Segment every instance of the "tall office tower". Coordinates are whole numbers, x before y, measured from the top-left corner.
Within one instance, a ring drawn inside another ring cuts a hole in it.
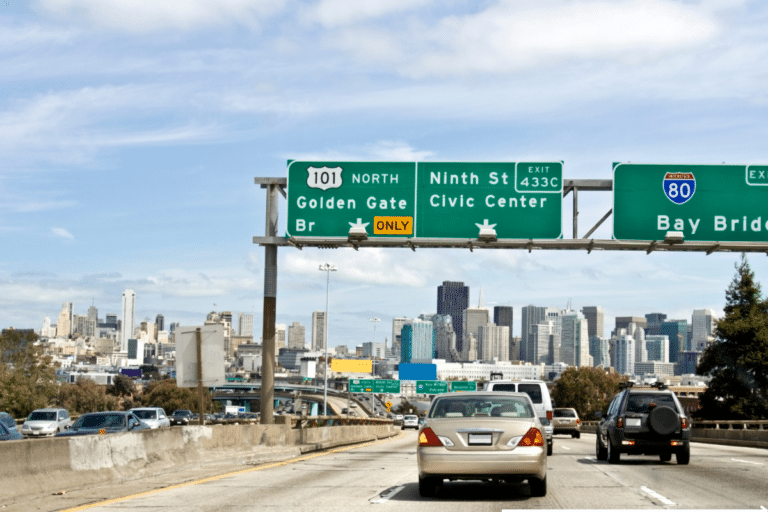
[[[122,296],[122,323],[120,333],[120,352],[128,352],[128,340],[133,338],[133,331],[135,323],[135,300],[136,296],[134,291],[130,289],[126,289]]]
[[[453,329],[452,319],[450,315],[441,315],[435,314],[433,315],[420,315],[421,320],[433,322],[432,323],[435,334],[436,356],[437,359],[444,359],[449,362],[457,360],[456,341],[456,335]]]
[[[306,349],[306,330],[304,326],[299,322],[294,321],[288,328],[288,349]]]
[[[648,361],[656,361],[666,363],[670,362],[669,359],[669,339],[667,335],[647,335],[645,337],[645,341]]]
[[[687,340],[688,324],[686,319],[679,320],[671,319],[662,323],[660,334],[668,336],[669,342],[669,362],[675,363],[678,362],[679,354],[684,351]]]
[[[545,322],[531,326],[531,333],[529,336],[529,342],[526,351],[530,358],[528,361],[534,364],[553,364],[559,361],[560,356],[558,348],[555,344],[554,324],[550,320]]]
[[[164,323],[164,316],[161,314],[157,314],[156,317],[155,321],[156,331],[157,332],[165,330]]]
[[[73,322],[74,318],[73,307],[73,302],[63,302],[61,313],[59,313],[57,325],[57,337],[64,338],[68,338],[73,332]]]
[[[424,361],[433,359],[435,354],[435,333],[431,322],[420,320],[411,320],[403,326],[401,342],[401,363],[410,363],[414,361]]]
[[[666,319],[667,315],[663,313],[650,313],[645,315],[646,320],[645,335],[661,335],[661,327],[663,323]]]
[[[115,314],[106,314],[105,317],[104,327],[109,328],[111,328],[117,330],[118,328],[118,316]]]
[[[253,336],[253,327],[254,315],[245,313],[239,313],[238,318],[238,332],[239,336]]]
[[[616,338],[615,349],[615,360],[613,365],[618,374],[625,375],[634,375],[635,353],[635,340],[631,335],[625,334],[621,334]]]
[[[520,353],[519,357],[521,361],[534,362],[536,359],[536,355],[528,350],[533,342],[531,336],[533,332],[533,326],[543,323],[546,318],[546,308],[529,305],[523,307],[521,313],[521,338]]]
[[[92,322],[98,323],[98,310],[93,304],[88,310],[87,317],[88,319],[94,321]]]
[[[460,353],[464,350],[463,339],[465,330],[463,322],[463,311],[469,307],[469,287],[465,286],[463,282],[457,282],[445,281],[438,287],[437,300],[437,314],[442,315],[450,315],[452,318],[454,330],[456,334],[456,349]]]
[[[463,339],[466,339],[470,335],[474,336],[475,340],[479,339],[478,330],[480,326],[490,323],[490,311],[484,307],[482,300],[482,290],[479,296],[478,306],[474,308],[467,307],[463,313],[463,326],[464,332]]]
[[[92,320],[88,316],[73,315],[73,331],[83,336],[92,337],[96,335],[96,329],[97,325],[96,321]]]
[[[392,350],[394,351],[396,346],[399,347],[401,346],[401,335],[403,326],[412,319],[405,317],[395,317],[392,321]]]
[[[647,324],[645,317],[628,317],[615,317],[615,329],[612,334],[615,335],[619,335],[621,329],[627,329],[630,323],[635,323],[639,327],[645,328]]]
[[[312,326],[311,347],[311,351],[324,351],[325,329],[325,311],[315,311],[312,315]]]
[[[600,366],[606,368],[611,365],[610,357],[609,342],[608,338],[597,336],[590,336],[589,340],[590,354],[593,359],[593,366],[597,367]]]
[[[285,324],[276,324],[275,327],[276,331],[275,336],[275,349],[277,353],[280,348],[285,348],[287,340],[287,328]]]
[[[585,306],[581,311],[587,321],[588,333],[589,337],[595,336],[604,337],[604,312],[602,307],[598,306]]]
[[[484,325],[479,326],[477,342],[478,350],[478,359],[486,361],[490,361],[495,358],[499,361],[509,361],[509,326],[498,326],[492,322]]]
[[[645,332],[644,328],[639,326],[633,322],[631,322],[626,329],[626,333],[634,338],[635,342],[635,362],[647,362],[647,354],[645,340]]]
[[[579,313],[574,311],[566,311],[561,316],[560,351],[560,360],[570,366],[590,366],[589,349],[589,341],[587,320]]]
[[[698,309],[693,311],[692,320],[692,326],[691,349],[702,353],[706,347],[714,341],[714,338],[717,320],[715,316],[715,311],[711,309]]]
[[[495,306],[493,309],[493,323],[499,326],[507,326],[509,330],[508,348],[507,351],[509,360],[516,360],[515,352],[519,352],[516,350],[513,332],[513,306]]]

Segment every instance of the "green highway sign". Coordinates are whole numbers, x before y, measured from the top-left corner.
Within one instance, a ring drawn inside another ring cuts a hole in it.
[[[373,381],[373,393],[400,393],[400,381],[391,379],[377,379]]]
[[[768,242],[768,165],[688,165],[624,164],[614,164],[614,180],[613,237],[619,240],[663,240],[668,231],[681,232],[685,241],[744,242]]]
[[[373,379],[352,379],[349,383],[349,391],[353,393],[369,393],[373,392]]]
[[[452,381],[450,384],[450,392],[472,392],[477,391],[477,383],[474,381]]]
[[[330,162],[290,161],[288,165],[287,220],[286,235],[296,237],[347,238],[351,227],[364,228],[369,238],[403,237],[408,238],[477,238],[482,228],[494,229],[498,239],[556,239],[562,237],[562,210],[563,162],[557,162],[462,162]]]
[[[349,383],[349,391],[353,393],[400,393],[400,380],[384,379],[352,379]]]
[[[421,394],[437,394],[444,393],[448,392],[448,381],[436,381],[416,380],[416,393]]]

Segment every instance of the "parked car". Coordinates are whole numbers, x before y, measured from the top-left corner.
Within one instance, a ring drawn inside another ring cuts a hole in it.
[[[192,412],[189,410],[175,410],[170,417],[170,421],[172,425],[189,425],[192,419]]]
[[[4,422],[0,421],[0,441],[13,440],[19,440],[24,439],[24,436],[14,429],[10,430]]]
[[[52,436],[71,427],[72,421],[67,410],[59,408],[46,408],[33,411],[21,426],[21,434],[26,437],[39,437]]]
[[[419,429],[419,418],[415,415],[404,415],[403,420],[402,429],[410,428]]]
[[[476,392],[472,393],[444,393],[434,398],[419,437],[417,452],[419,491],[422,496],[435,496],[444,479],[483,480],[514,482],[528,480],[531,495],[537,497],[545,496],[547,491],[547,448],[542,425],[529,395],[522,393],[500,392]]]
[[[86,413],[80,416],[72,425],[68,430],[56,434],[56,437],[63,437],[87,435],[100,434],[110,434],[122,432],[129,432],[146,430],[150,427],[131,412],[127,411],[107,411],[103,412]]]
[[[570,434],[572,438],[580,438],[580,425],[581,421],[576,410],[572,408],[555,408],[553,414],[553,434]]]
[[[134,408],[130,409],[139,419],[148,425],[150,429],[157,429],[170,427],[170,421],[163,408],[155,407],[141,407],[139,408]]]
[[[597,427],[596,446],[596,455],[598,460],[606,460],[610,463],[616,464],[620,462],[621,453],[635,454],[658,455],[662,462],[670,461],[674,453],[678,464],[688,464],[690,459],[690,447],[691,423],[675,394],[664,386],[649,388],[636,388],[631,386],[624,389],[612,399],[606,412],[598,412],[599,422]]]
[[[538,380],[499,380],[489,382],[483,391],[525,392],[529,395],[541,422],[544,428],[547,445],[547,455],[551,455],[553,450],[553,439],[554,429],[552,423],[554,409],[548,387],[544,381]]]

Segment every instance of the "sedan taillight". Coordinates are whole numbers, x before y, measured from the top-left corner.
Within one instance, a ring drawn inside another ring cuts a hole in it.
[[[427,427],[420,432],[419,438],[419,446],[443,446],[443,444],[435,433],[433,432],[431,428]]]
[[[532,427],[521,440],[518,444],[518,446],[544,446],[543,436],[540,430]]]

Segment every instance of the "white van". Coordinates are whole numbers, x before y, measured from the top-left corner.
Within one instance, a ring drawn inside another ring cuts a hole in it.
[[[486,383],[484,390],[488,391],[524,392],[530,396],[541,422],[544,426],[547,440],[547,454],[551,456],[553,447],[553,427],[552,423],[553,413],[553,407],[548,387],[544,381],[538,380],[497,380]]]

